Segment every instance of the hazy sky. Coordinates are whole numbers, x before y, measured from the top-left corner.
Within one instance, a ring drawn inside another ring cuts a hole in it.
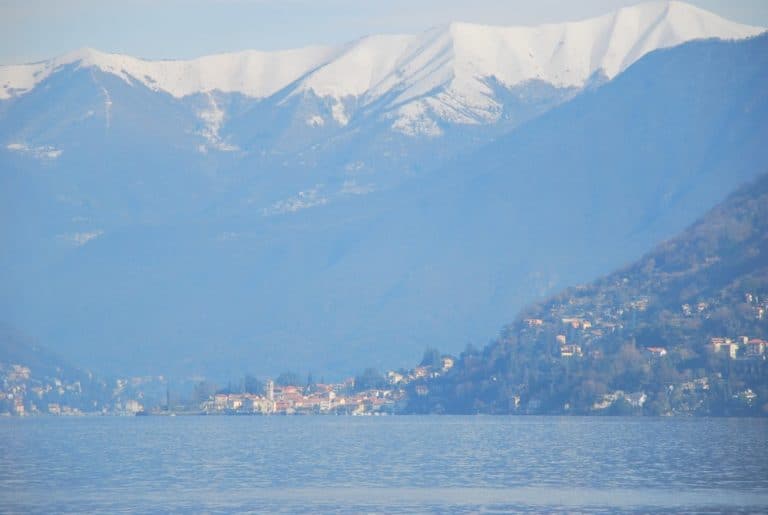
[[[510,25],[575,20],[605,13],[623,6],[634,4],[635,0],[284,0],[0,0],[0,63],[17,63],[44,59],[84,46],[149,58],[187,58],[213,53],[246,49],[268,50],[318,44],[342,43],[372,33],[414,33],[439,24],[455,21]],[[733,20],[754,25],[768,26],[768,0],[690,0],[689,2]]]

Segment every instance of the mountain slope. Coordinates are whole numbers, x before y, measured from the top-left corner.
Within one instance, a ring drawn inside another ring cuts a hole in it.
[[[390,190],[326,201],[324,187],[306,190],[267,211],[236,196],[203,202],[177,178],[137,205],[163,207],[166,195],[190,193],[189,203],[171,202],[164,211],[130,209],[124,195],[143,189],[110,189],[120,210],[104,209],[100,180],[117,178],[96,168],[87,180],[79,179],[69,196],[79,202],[62,203],[59,188],[45,189],[49,181],[74,182],[72,170],[56,168],[68,158],[66,152],[43,169],[28,170],[21,160],[4,174],[7,216],[16,223],[4,228],[10,245],[2,255],[2,310],[18,326],[88,366],[112,364],[115,372],[193,370],[216,374],[233,372],[232,363],[248,364],[244,371],[267,374],[311,363],[315,373],[347,373],[365,363],[389,367],[408,364],[429,344],[451,351],[492,332],[531,299],[622,265],[659,241],[682,229],[719,200],[721,194],[766,169],[768,36],[741,42],[697,42],[648,55],[613,81],[554,110],[468,157]],[[194,174],[170,161],[167,174]],[[253,177],[241,178],[236,188],[247,191]],[[273,176],[251,173],[267,184]],[[130,164],[118,178],[131,178]]]
[[[0,66],[0,166],[20,167],[37,176],[42,168],[67,171],[42,176],[68,177],[67,187],[92,181],[93,168],[120,167],[131,172],[107,174],[89,196],[135,201],[144,221],[158,222],[169,212],[187,212],[190,201],[275,214],[284,205],[306,208],[389,189],[443,166],[447,160],[481,147],[502,134],[619,75],[647,52],[702,38],[742,39],[763,31],[759,28],[736,24],[680,2],[650,2],[588,20],[535,27],[495,27],[456,23],[413,35],[380,35],[367,37],[336,48],[315,47],[277,52],[252,51],[203,57],[189,61],[150,61],[87,49],[30,65]],[[296,203],[295,198],[313,194],[317,201]],[[72,191],[58,192],[58,196],[79,196]],[[45,183],[32,188],[54,189]],[[130,209],[124,217],[135,219]]]
[[[730,196],[680,235],[660,245],[633,264],[592,283],[570,289],[522,311],[516,320],[502,331],[501,337],[480,352],[469,349],[449,374],[427,384],[430,395],[415,396],[411,408],[418,411],[493,412],[567,412],[585,413],[642,411],[648,414],[694,413],[699,414],[768,414],[768,363],[766,356],[768,295],[768,174]],[[732,350],[722,350],[709,342],[727,339],[736,343]]]

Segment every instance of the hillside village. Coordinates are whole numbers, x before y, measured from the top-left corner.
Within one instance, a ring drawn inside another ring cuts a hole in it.
[[[608,301],[605,295],[599,295],[595,303],[595,297],[572,296],[565,304],[551,304],[547,318],[525,318],[519,326],[519,337],[539,340],[546,339],[548,335],[554,334],[554,341],[557,345],[555,353],[563,358],[583,357],[585,352],[594,357],[601,357],[601,345],[605,339],[625,332],[631,332],[647,324],[645,316],[652,298],[648,296],[637,297],[620,304]],[[739,334],[699,339],[697,347],[705,348],[715,354],[723,353],[733,360],[761,359],[765,356],[767,341],[754,336]],[[695,323],[700,325],[711,318],[713,311],[724,306],[718,299],[697,302],[693,307],[689,304],[682,304],[678,313],[669,313],[667,323],[681,327]],[[735,307],[753,318],[757,322],[764,321],[768,302],[768,296],[759,296],[751,292],[743,292],[744,301]],[[669,354],[667,347],[656,345],[644,345],[640,350],[651,358],[663,358]]]
[[[418,390],[412,387],[408,410],[419,413],[468,412],[535,414],[539,413],[578,414],[663,415],[768,414],[768,324],[765,318],[767,296],[745,291],[736,305],[724,305],[722,299],[697,302],[692,310],[689,304],[682,304],[676,313],[664,312],[664,325],[659,323],[660,309],[653,296],[632,297],[618,304],[607,295],[580,295],[574,294],[552,301],[542,309],[534,310],[539,316],[522,318],[506,328],[498,340],[481,351],[470,349],[463,354],[451,374],[421,381]],[[711,333],[707,330],[718,310],[746,314],[738,327],[756,328],[751,332]]]
[[[519,326],[519,338],[537,341],[555,341],[549,350],[554,356],[564,360],[603,359],[606,347],[611,345],[625,334],[634,339],[634,347],[647,362],[649,367],[677,364],[690,356],[691,349],[685,345],[690,343],[699,355],[709,360],[714,369],[726,362],[730,372],[765,368],[767,341],[754,335],[744,334],[708,337],[700,334],[672,342],[666,337],[657,342],[641,336],[640,342],[634,334],[648,324],[647,313],[654,311],[650,295],[632,298],[621,304],[609,303],[605,295],[596,297],[602,302],[594,303],[595,297],[575,297],[562,304],[551,304],[547,318],[525,318]],[[677,313],[669,313],[667,323],[681,328],[686,324],[702,324],[711,318],[714,311],[724,308],[721,299],[706,299],[693,304],[682,304]],[[629,393],[617,390],[607,392],[591,406],[593,411],[606,410],[622,400],[633,408],[642,408],[649,396],[643,391]],[[714,372],[711,378],[706,375],[692,379],[688,375],[666,385],[670,392],[694,393],[709,390],[711,380],[723,380],[722,372]],[[764,322],[768,296],[743,292],[743,302],[736,307],[757,322]],[[731,394],[733,398],[747,405],[754,403],[758,397],[752,389],[746,387]]]

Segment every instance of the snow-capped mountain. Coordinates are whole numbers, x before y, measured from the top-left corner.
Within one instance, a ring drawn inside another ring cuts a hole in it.
[[[306,124],[315,128],[332,122],[345,127],[354,117],[373,110],[391,120],[391,128],[405,134],[440,135],[442,123],[469,124],[496,122],[505,108],[490,83],[512,89],[534,80],[559,88],[583,88],[593,77],[613,78],[650,51],[704,38],[739,39],[762,33],[763,28],[734,23],[682,2],[651,2],[628,7],[606,15],[582,21],[527,27],[506,27],[456,23],[435,28],[418,35],[381,35],[366,37],[338,48],[314,47],[274,52],[249,51],[203,57],[188,61],[152,61],[84,49],[41,63],[0,67],[0,100],[25,94],[53,74],[69,65],[100,70],[178,98],[209,92],[234,93],[261,100],[281,92],[290,96],[311,94],[325,100],[331,111],[307,113]]]
[[[501,27],[456,23],[408,38],[397,36],[366,38],[351,46],[347,51],[301,80],[295,91],[310,91],[317,95],[338,100],[348,97],[361,98],[360,104],[367,107],[385,97],[384,109],[394,111],[392,128],[408,133],[439,134],[438,123],[442,121],[463,124],[484,123],[497,121],[503,109],[489,84],[491,80],[510,89],[530,81],[540,81],[558,88],[581,88],[596,75],[612,79],[648,52],[677,45],[691,40],[708,38],[739,39],[759,34],[765,29],[737,24],[687,4],[676,2],[652,2],[622,9],[614,13],[583,21],[530,27]]]
[[[486,338],[533,298],[623,264],[668,235],[675,234],[732,189],[768,167],[768,36],[760,28],[738,25],[682,3],[646,3],[591,20],[537,27],[492,27],[456,23],[414,35],[374,35],[339,47],[225,54],[186,61],[152,61],[85,50],[30,65],[0,66],[0,235],[0,319],[91,367],[143,373],[157,363],[186,373],[247,362],[250,372],[272,373],[311,363],[314,372],[350,372],[362,364],[388,366],[412,363],[428,344],[455,353],[468,342]]]
[[[144,60],[126,55],[110,54],[87,48],[71,52],[50,60],[37,63],[5,66],[0,67],[0,98],[9,98],[26,93],[53,74],[65,67],[73,64],[85,68],[94,68],[116,75],[129,83],[138,82],[155,91],[166,92],[177,98],[212,91],[228,93],[239,93],[256,98],[268,97],[334,56],[336,49],[322,47],[310,47],[301,49],[272,52],[248,51],[207,56],[192,60]]]

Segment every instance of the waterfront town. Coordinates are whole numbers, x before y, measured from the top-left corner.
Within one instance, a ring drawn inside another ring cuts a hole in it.
[[[166,377],[136,377],[116,380],[109,391],[99,396],[87,391],[80,380],[69,381],[61,378],[36,379],[29,367],[13,364],[8,366],[0,364],[0,415],[14,416],[47,415],[74,416],[87,414],[118,415],[176,415],[181,414],[220,415],[391,415],[401,412],[406,396],[406,388],[411,383],[437,377],[449,371],[455,362],[451,356],[441,356],[438,363],[415,367],[411,370],[389,371],[382,375],[370,368],[361,376],[349,378],[339,383],[282,384],[270,379],[257,383],[256,388],[225,388],[200,395],[200,391],[213,386],[203,382],[198,383],[186,399],[172,399]]]
[[[77,416],[89,414],[134,416],[139,415],[328,415],[375,416],[400,414],[407,410],[408,395],[428,395],[431,380],[438,379],[452,369],[455,359],[449,356],[441,356],[438,365],[422,365],[409,370],[391,371],[376,376],[378,380],[369,385],[357,385],[353,376],[339,383],[278,384],[269,378],[252,391],[233,391],[229,388],[204,394],[205,398],[191,394],[188,399],[171,400],[167,377],[137,377],[115,380],[110,391],[100,396],[87,391],[80,380],[69,381],[61,378],[35,379],[30,368],[18,364],[0,365],[0,416],[29,416],[36,415]],[[713,337],[703,344],[709,354],[717,359],[725,359],[744,364],[764,362],[768,355],[768,342],[760,338],[740,337]],[[594,402],[591,410],[597,413],[607,410],[619,401],[636,408],[642,408],[648,397],[645,392],[626,392],[618,390],[607,392]],[[669,385],[670,390],[676,389],[683,394],[708,391],[711,378],[701,377]],[[556,336],[562,360],[586,359],[581,345],[570,343],[561,335]],[[665,359],[670,354],[665,347],[645,347],[641,352],[650,363]],[[733,394],[747,404],[755,401],[755,393],[748,389]],[[584,320],[565,320],[563,326],[587,328],[591,325]],[[526,324],[539,325],[539,320],[526,320]]]

